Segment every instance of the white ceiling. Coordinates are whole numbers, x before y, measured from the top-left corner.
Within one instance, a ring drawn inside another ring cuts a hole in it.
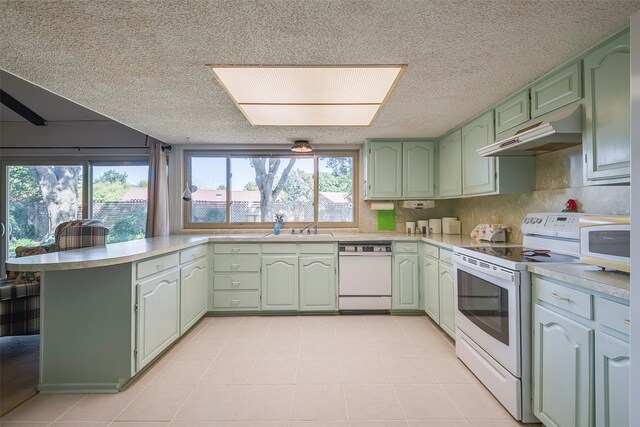
[[[0,67],[60,95],[168,143],[194,142],[209,143],[287,143],[295,139],[309,139],[313,144],[358,143],[369,137],[413,137],[438,136],[627,25],[630,14],[640,8],[640,0],[465,0],[412,1],[394,0],[363,1],[283,0],[259,1],[240,0],[222,1],[186,0],[40,2],[13,0],[0,0]],[[372,126],[349,128],[321,127],[252,127],[210,73],[205,64],[289,64],[312,65],[356,64],[409,64],[394,91]]]

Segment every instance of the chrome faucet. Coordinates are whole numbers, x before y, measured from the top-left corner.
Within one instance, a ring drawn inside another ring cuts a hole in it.
[[[313,223],[310,223],[304,227],[300,230],[300,233],[303,233],[306,229],[307,233],[307,234],[311,234],[310,226],[314,226],[314,234],[317,234],[317,225]]]

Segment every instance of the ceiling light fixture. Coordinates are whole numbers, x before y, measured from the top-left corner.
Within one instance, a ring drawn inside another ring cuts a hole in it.
[[[306,140],[296,140],[291,148],[292,153],[293,152],[300,153],[307,153],[312,151],[312,149],[308,141]]]
[[[217,81],[222,85],[251,124],[255,126],[370,126],[378,113],[381,107],[388,98],[407,65],[359,65],[337,66],[283,66],[235,65],[209,65]]]

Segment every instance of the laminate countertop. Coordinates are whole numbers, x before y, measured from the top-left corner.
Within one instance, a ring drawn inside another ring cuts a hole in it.
[[[308,242],[371,241],[407,241],[426,242],[450,250],[457,246],[486,246],[491,244],[487,242],[480,242],[473,240],[467,235],[439,235],[419,236],[393,232],[365,233],[351,232],[353,233],[321,233],[317,235],[300,234],[296,235],[284,234],[277,236],[262,233],[246,234],[184,234],[150,238],[80,249],[10,259],[5,262],[8,271],[56,271],[99,267],[133,262],[211,242],[216,243],[246,243]]]

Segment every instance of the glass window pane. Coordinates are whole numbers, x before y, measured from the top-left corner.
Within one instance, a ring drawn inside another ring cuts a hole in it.
[[[222,223],[226,222],[226,191],[227,165],[225,157],[198,157],[190,158],[190,167],[191,183],[193,191],[190,206],[191,223]]]
[[[319,197],[318,204],[318,222],[353,222],[353,157],[319,157],[318,193]]]
[[[30,165],[25,166],[8,166],[9,181],[8,190],[9,224],[8,230],[9,246],[9,257],[15,257],[15,248],[19,246],[35,246],[44,244],[53,243],[55,229],[60,223],[82,218],[82,167],[73,165],[65,166]]]
[[[148,191],[147,187],[148,181],[148,165],[127,164],[120,162],[92,164],[92,209],[91,218],[102,220],[109,231],[107,243],[113,243],[145,238]]]
[[[230,218],[231,222],[274,222],[274,215],[278,212],[284,212],[285,222],[314,222],[314,201],[313,180],[314,166],[313,158],[273,157],[232,157],[231,162],[231,199]]]

